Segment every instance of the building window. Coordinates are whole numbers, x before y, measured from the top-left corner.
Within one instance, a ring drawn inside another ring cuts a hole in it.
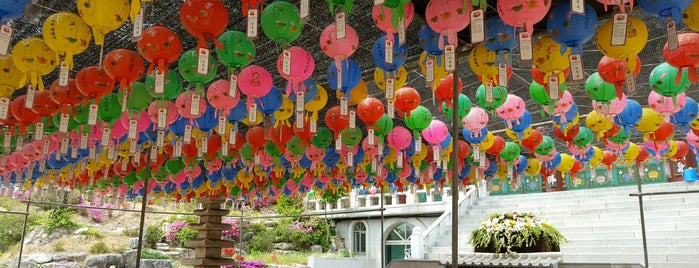
[[[399,259],[409,259],[411,256],[410,238],[414,225],[409,223],[401,223],[392,229],[388,235],[385,242],[385,264],[387,265],[391,263],[391,261]]]
[[[354,225],[353,230],[353,250],[355,253],[362,254],[366,252],[366,226],[363,222],[359,222]]]

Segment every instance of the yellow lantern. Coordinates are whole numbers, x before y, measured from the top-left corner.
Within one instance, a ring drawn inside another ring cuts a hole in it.
[[[596,36],[597,45],[601,53],[606,56],[612,58],[624,60],[628,61],[628,70],[634,70],[637,63],[636,56],[645,46],[648,39],[648,31],[646,25],[641,19],[632,16],[628,16],[625,44],[621,45],[612,45],[612,31],[615,18],[607,20],[607,22],[601,26]]]
[[[0,97],[10,97],[17,90],[25,86],[26,86],[26,80],[21,84],[21,79],[24,75],[21,70],[16,67],[11,57],[12,56],[0,56]]]
[[[585,119],[586,126],[591,130],[597,135],[598,139],[603,136],[605,132],[611,129],[615,125],[608,117],[600,115],[596,110],[592,110]]]
[[[476,75],[480,76],[482,81],[495,81],[498,73],[498,66],[496,62],[497,54],[494,52],[489,50],[485,47],[483,43],[480,43],[471,50],[469,57],[469,65],[471,69]]]
[[[494,136],[490,131],[488,131],[486,137],[479,145],[480,150],[485,151],[486,151],[491,148],[494,144],[495,141]]]
[[[527,166],[525,170],[525,173],[532,176],[538,174],[540,174],[539,173],[541,169],[541,164],[539,160],[535,158],[530,158],[528,159],[527,160]]]
[[[57,67],[59,61],[58,54],[47,45],[42,38],[32,37],[19,41],[13,48],[12,60],[16,67],[26,74],[20,79],[20,84],[26,84],[28,80],[30,84],[42,90],[45,88],[41,77],[50,73]]]
[[[548,35],[545,35],[533,45],[533,64],[537,69],[545,74],[545,81],[547,81],[548,77],[555,72],[558,72],[567,69],[570,65],[569,59],[570,53],[569,47],[563,55],[560,54],[561,46]]]
[[[65,63],[71,70],[73,67],[73,55],[79,54],[87,49],[90,43],[92,36],[90,28],[81,17],[73,13],[65,12],[59,12],[48,17],[44,23],[42,28],[43,38],[47,45],[61,56],[65,56]]]
[[[80,15],[84,20],[92,29],[93,34],[95,38],[95,44],[99,46],[103,45],[106,34],[112,31],[119,29],[127,20],[130,14],[130,6],[128,0],[78,0],[77,5],[78,11]]]
[[[589,160],[590,167],[595,168],[599,166],[604,158],[604,154],[602,150],[596,146],[593,146],[594,153],[593,157]]]
[[[683,12],[683,22],[685,26],[693,31],[698,32],[699,32],[699,1],[692,1],[692,2]]]
[[[386,90],[386,79],[390,78],[394,78],[394,91],[402,87],[406,84],[407,80],[407,71],[405,67],[401,66],[396,71],[392,72],[387,72],[379,68],[376,68],[374,74],[374,81],[378,88],[384,91]],[[388,74],[388,77],[385,75]]]
[[[434,90],[439,83],[439,81],[450,74],[445,69],[444,59],[444,55],[437,56],[431,55],[430,56],[427,52],[423,52],[420,56],[419,61],[419,66],[422,74],[425,76],[427,75],[427,69],[426,65],[428,58],[433,60],[433,80],[432,87]]]
[[[317,91],[315,97],[304,105],[305,110],[312,113],[311,118],[312,121],[318,121],[318,112],[327,104],[328,98],[327,91],[321,86],[317,84]]]
[[[245,116],[243,120],[241,121],[246,125],[251,126],[255,126],[261,124],[264,118],[264,116],[259,110],[255,109],[256,117],[256,121],[254,122],[250,122],[249,120],[249,116]],[[248,113],[252,112],[253,111],[248,111]]]
[[[649,133],[657,130],[664,121],[664,116],[650,108],[646,107],[643,109],[642,116],[639,122],[635,128],[640,132],[645,133]]]
[[[571,155],[564,153],[560,153],[561,159],[561,163],[555,168],[559,171],[564,172],[570,171],[573,167],[575,163],[574,159]]]
[[[132,0],[131,2],[130,17],[132,22],[136,21],[135,20],[135,17],[140,13],[141,7],[142,7],[141,2],[149,3],[153,1],[154,0]]]
[[[678,147],[677,143],[673,140],[669,142],[669,148],[667,152],[665,153],[664,158],[668,159],[669,158],[673,157],[678,151]]]
[[[294,105],[294,104],[286,95],[282,95],[282,103],[279,109],[273,113],[276,121],[275,123],[275,127],[276,127],[280,124],[285,124],[283,125],[291,126],[289,120],[293,115],[295,110]]]
[[[356,87],[350,90],[350,98],[347,103],[351,106],[355,106],[357,105],[368,96],[368,92],[367,83],[363,80],[360,79],[360,81]],[[337,91],[338,95],[338,98],[343,96],[345,95],[341,91]]]
[[[629,165],[633,164],[635,160],[638,156],[640,154],[640,150],[638,146],[634,143],[629,143],[629,146],[627,150],[623,155],[624,159],[623,162]]]

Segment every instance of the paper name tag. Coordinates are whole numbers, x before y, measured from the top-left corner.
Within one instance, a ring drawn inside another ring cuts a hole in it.
[[[208,138],[204,137],[201,140],[200,148],[202,153],[207,153],[208,151]]]
[[[491,82],[487,82],[485,86],[485,94],[486,98],[485,99],[487,103],[491,103],[494,101],[493,96],[493,83]]]
[[[454,72],[456,68],[456,63],[455,46],[450,44],[450,45],[445,46],[445,70],[448,72]]]
[[[40,141],[43,139],[44,129],[44,124],[41,122],[40,122],[35,125],[34,140],[39,141]]]
[[[201,97],[196,93],[192,93],[191,96],[190,114],[194,116],[195,116],[199,115],[200,111],[200,101]]]
[[[44,139],[43,144],[43,149],[42,154],[47,155],[49,152],[50,140],[48,137]]]
[[[110,144],[108,147],[107,154],[108,159],[113,160],[115,159],[115,146],[114,144]]]
[[[296,111],[295,114],[296,118],[295,123],[297,129],[304,129],[304,113],[301,111]]]
[[[385,63],[389,64],[393,64],[393,45],[394,47],[393,41],[389,40],[386,40],[385,43],[385,51],[384,55],[385,59]]]
[[[111,132],[111,129],[110,129],[106,127],[102,129],[101,145],[103,146],[107,146],[108,145]]]
[[[124,91],[122,94],[122,99],[121,106],[122,104],[121,109],[122,113],[126,112],[127,108],[127,103],[129,95],[128,91]]]
[[[190,125],[185,125],[184,132],[184,142],[185,144],[189,144],[191,141],[192,130],[192,126]]]
[[[377,172],[378,168],[378,164],[376,158],[372,158],[371,163],[371,171],[373,172]]]
[[[342,148],[342,135],[338,135],[337,139],[336,137],[335,145],[335,149],[336,151],[340,151]]]
[[[68,152],[69,142],[67,138],[63,138],[61,141],[60,146],[60,153],[62,154],[66,154]]]
[[[59,130],[59,132],[64,133],[68,132],[67,131],[68,126],[69,122],[69,115],[66,113],[62,113],[60,117]]]
[[[520,60],[525,61],[532,60],[533,56],[532,43],[532,39],[530,33],[524,32],[520,32],[519,35]]]
[[[622,46],[626,44],[627,30],[628,14],[623,13],[619,14],[615,14],[613,17],[612,31],[611,44],[613,46]]]
[[[374,0],[374,6],[376,6],[384,4],[385,0]]]
[[[346,17],[344,12],[340,12],[336,14],[336,39],[344,39],[346,36]]]
[[[486,166],[486,159],[484,154],[481,154],[481,156],[479,160],[479,165],[481,168],[485,168]]]
[[[433,158],[434,162],[439,162],[441,154],[441,151],[439,146],[433,146]]]
[[[403,166],[403,153],[401,152],[397,152],[396,155],[396,165],[398,168],[402,168]]]
[[[9,148],[11,146],[11,142],[12,136],[10,132],[6,132],[4,133],[3,146],[5,148]]]
[[[133,119],[129,121],[128,136],[129,139],[136,139],[137,135],[137,121]]]
[[[349,127],[351,128],[355,128],[356,126],[356,112],[354,111],[350,111],[349,114]]]
[[[94,160],[96,157],[96,146],[92,145],[91,145],[89,149],[89,156],[88,154],[89,159]]]
[[[485,22],[484,17],[484,11],[481,9],[475,9],[470,13],[471,19],[471,42],[473,44],[482,42],[485,38],[485,31],[484,26]]]
[[[137,146],[138,144],[136,140],[134,139],[135,140],[130,140],[129,145],[129,152],[130,154],[134,154],[136,152]]]
[[[138,40],[142,37],[143,33],[144,21],[144,8],[141,8],[138,14],[134,17],[133,26],[133,31],[132,36],[134,40]]]
[[[200,74],[204,75],[208,74],[209,70],[209,58],[210,52],[208,49],[204,48],[200,48],[198,51],[198,58],[197,73]]]
[[[309,4],[310,0],[301,0],[300,5],[300,12],[299,12],[301,21],[302,20],[307,20],[309,17]]]
[[[473,146],[473,156],[474,160],[479,159],[480,159],[480,154],[481,154],[480,150],[478,146]]]
[[[228,144],[225,140],[222,142],[221,153],[223,156],[227,156],[229,155],[229,151]]]
[[[341,112],[340,112],[343,116],[348,114],[348,103],[347,99],[344,96],[340,98],[340,100]]]
[[[379,143],[378,146],[378,155],[381,156],[383,155],[384,149],[384,145],[383,143]]]
[[[302,112],[304,111],[305,99],[305,92],[303,91],[299,91],[297,92],[296,93],[296,111],[298,112]]]
[[[8,116],[9,106],[10,101],[9,98],[3,97],[4,98],[0,98],[0,119],[4,120],[7,119]]]
[[[349,166],[353,166],[354,164],[353,154],[352,152],[348,152],[347,161],[347,165]]]
[[[8,52],[12,38],[13,29],[9,26],[5,25],[1,25],[0,28],[0,55],[5,56],[9,53]]]
[[[373,129],[368,129],[367,132],[367,139],[368,144],[373,145],[375,144],[375,133]]]
[[[34,104],[35,95],[35,91],[34,87],[30,84],[27,86],[27,90],[25,102],[25,108],[30,109],[32,109]]]
[[[425,76],[426,82],[428,86],[431,86],[434,81],[434,62],[432,59],[428,59],[425,64],[426,73]]]
[[[135,149],[137,150],[133,153],[133,160],[135,164],[139,164],[140,163],[140,159],[141,151],[139,149]],[[153,151],[155,150],[154,148]]]
[[[678,35],[678,31],[675,23],[672,19],[666,23],[667,39],[667,40],[669,51],[673,51],[679,47]]]
[[[394,118],[395,116],[395,105],[394,101],[389,99],[388,101],[387,99],[387,114],[389,118]]]
[[[582,62],[581,55],[579,54],[573,54],[569,56],[570,67],[572,79],[574,81],[579,81],[583,79],[584,77],[583,67]]]
[[[406,41],[406,34],[405,19],[400,17],[398,25],[398,29],[399,45],[404,45]]]
[[[584,0],[571,0],[571,12],[574,13],[581,14],[585,14],[585,5]]]
[[[629,96],[633,95],[637,92],[634,74],[628,70],[627,70],[625,74],[625,81],[627,92],[627,93]]]
[[[217,132],[221,135],[225,134],[226,130],[226,117],[222,116],[219,116],[217,128]]]
[[[247,19],[248,17],[247,24],[247,32],[246,30],[247,37],[252,39],[257,38],[258,34],[258,10],[256,9],[250,9],[249,11],[248,9]]]
[[[416,135],[415,140],[415,151],[417,152],[421,152],[422,150],[422,139],[421,135]]]
[[[178,141],[175,143],[173,155],[176,157],[181,157],[182,153],[182,142],[180,141]]]
[[[158,157],[158,149],[156,148],[151,148],[150,153],[150,158],[151,162],[156,162]],[[181,153],[181,146],[180,148],[180,155]]]
[[[310,132],[312,133],[316,133],[317,131],[317,121],[315,120],[311,120],[310,123]]]
[[[385,88],[385,95],[386,99],[392,99],[394,98],[395,88],[395,80],[392,78],[388,78],[385,82],[386,87]]]
[[[548,80],[549,84],[548,82],[549,98],[552,100],[558,100],[559,98],[559,80],[557,74],[553,74],[555,75],[550,76]]]
[[[507,173],[509,178],[513,177],[513,166],[508,164],[508,166]]]
[[[163,130],[159,130],[157,133],[156,146],[160,148],[164,146],[164,142],[165,132]]]
[[[508,79],[507,64],[505,63],[500,63],[498,66],[498,85],[503,87],[507,87],[508,83]]]
[[[290,75],[291,73],[291,52],[288,50],[283,50],[282,55],[283,53],[282,70],[282,74],[285,75]]]
[[[230,82],[229,89],[229,96],[233,98],[235,98],[237,94],[237,87],[238,79],[236,75],[231,75],[229,81]]]
[[[165,76],[163,71],[159,70],[155,73],[154,80],[154,92],[157,94],[162,94],[164,93],[165,81]]]
[[[65,62],[61,62],[59,69],[59,86],[63,87],[68,86],[69,80],[69,69]]]
[[[97,104],[90,104],[89,108],[88,119],[88,125],[93,126],[96,124],[97,120],[98,108],[99,108]]]
[[[16,141],[16,150],[21,150],[24,144],[23,142],[24,138],[24,136],[20,135],[21,136],[17,136]]]
[[[82,149],[87,149],[88,147],[89,137],[88,133],[81,133],[80,146],[79,148]]]
[[[229,143],[235,145],[237,140],[237,131],[234,130],[229,133]]]
[[[252,123],[256,122],[257,120],[257,106],[255,103],[251,103],[248,110],[248,121]]]
[[[167,126],[167,109],[165,108],[160,108],[158,109],[157,122],[157,128],[160,129],[165,129]]]

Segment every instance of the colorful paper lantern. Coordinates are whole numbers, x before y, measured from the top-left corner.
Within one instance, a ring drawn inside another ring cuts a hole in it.
[[[523,28],[530,34],[534,34],[533,25],[544,18],[550,9],[552,1],[544,0],[503,0],[497,2],[497,8],[499,16],[506,24],[519,28]]]
[[[164,26],[160,25],[154,25],[144,30],[140,40],[137,43],[137,50],[142,57],[151,63],[146,73],[148,74],[152,74],[155,66],[158,66],[157,70],[165,75],[168,73],[168,68],[169,64],[176,62],[182,52],[182,43],[176,33]]]
[[[73,13],[65,12],[58,12],[48,17],[44,23],[42,28],[43,38],[47,45],[61,56],[65,56],[65,63],[71,70],[73,66],[73,56],[85,51],[88,47],[92,38],[92,34],[89,27],[81,17]]]
[[[285,1],[275,1],[265,7],[261,15],[261,27],[265,35],[270,39],[278,44],[283,45],[292,42],[298,38],[302,32],[304,24],[300,19],[299,9],[292,3]]]
[[[104,44],[105,37],[107,33],[119,29],[126,21],[129,17],[130,11],[130,6],[128,0],[79,0],[77,3],[78,12],[83,19],[92,29],[96,45],[101,46]]]
[[[223,48],[221,42],[216,38],[224,32],[228,24],[229,16],[228,8],[219,0],[186,0],[180,7],[179,17],[184,29],[193,36],[198,39],[197,49],[206,48],[208,41],[213,41],[217,48]]]
[[[571,46],[573,54],[583,54],[583,44],[590,40],[594,36],[595,30],[595,25],[598,21],[595,9],[590,4],[584,4],[584,14],[571,13],[571,1],[563,1],[556,5],[549,15],[547,22],[547,32],[555,41],[561,45],[561,54],[565,53],[567,48]]]
[[[470,15],[473,8],[469,3],[464,0],[431,0],[427,5],[425,12],[426,23],[436,32],[441,34],[438,40],[440,49],[444,47],[442,36],[447,36],[448,44],[458,46],[457,33],[458,32],[466,28],[470,23]]]
[[[27,82],[42,91],[44,88],[44,84],[41,77],[50,73],[58,66],[59,59],[58,54],[47,45],[41,38],[32,37],[20,41],[13,47],[12,56],[12,61],[17,68],[25,74],[20,80],[18,84],[27,84]]]

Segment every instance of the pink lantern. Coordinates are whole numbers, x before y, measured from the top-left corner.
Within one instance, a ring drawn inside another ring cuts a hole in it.
[[[210,172],[208,173],[211,174],[216,171],[220,170],[223,164],[221,159],[219,158],[215,158],[211,161],[209,161],[205,163],[206,170]]]
[[[431,0],[427,5],[425,13],[426,20],[428,24],[435,32],[440,33],[439,42],[439,48],[443,49],[444,45],[443,36],[446,35],[449,44],[458,45],[458,41],[457,32],[458,32],[464,29],[469,25],[472,8],[471,3],[464,0]]]
[[[393,21],[394,21],[392,16],[398,14],[393,13],[393,9],[382,5],[374,5],[372,11],[372,15],[375,25],[387,35],[387,40],[393,41],[393,35],[399,32],[398,24],[394,26]],[[414,17],[414,7],[413,2],[409,1],[403,6],[404,12],[404,26],[406,30],[412,21]]]
[[[325,150],[321,148],[318,148],[312,145],[307,149],[305,154],[308,159],[314,162],[322,161],[322,160],[325,156]]]
[[[623,150],[629,145],[629,141],[622,143],[621,144],[613,142],[607,139],[605,139],[604,142],[608,149],[613,153],[619,155],[623,154]]]
[[[595,111],[597,111],[600,115],[604,116],[611,117],[615,116],[619,114],[623,111],[627,104],[627,96],[622,93],[621,98],[614,98],[611,102],[607,103],[603,103],[597,102],[593,100],[592,105]]]
[[[129,130],[120,123],[118,124],[114,124],[114,125],[111,130],[110,135],[111,138],[114,139],[120,139],[126,135],[128,131]]]
[[[381,173],[374,176],[374,178],[378,181],[384,181],[386,178],[389,172],[388,171],[386,168],[387,167],[380,167],[381,171]]]
[[[552,1],[548,0],[499,0],[497,3],[497,9],[500,17],[505,24],[516,27],[525,28],[529,34],[534,34],[533,28],[534,24],[542,20],[548,12],[551,6]]]
[[[557,153],[557,152],[555,149],[547,155],[543,155],[535,154],[536,158],[543,163],[546,162],[550,161],[554,159]]]
[[[337,69],[341,69],[340,63],[352,55],[356,51],[359,46],[359,40],[358,35],[354,28],[349,25],[345,25],[345,37],[341,39],[337,39],[337,31],[336,24],[333,23],[327,26],[320,35],[320,48],[328,57],[333,58]],[[380,6],[374,6],[375,9]],[[408,4],[412,6],[412,3]]]
[[[186,167],[182,170],[186,177],[191,180],[192,179],[197,177],[201,175],[201,167],[198,165],[196,165],[192,167]]]
[[[394,149],[399,150],[403,150],[407,148],[411,144],[412,140],[412,135],[409,130],[405,128],[400,126],[396,126],[391,130],[387,136],[387,141],[389,146]]]
[[[412,167],[403,167],[405,168],[401,169],[397,175],[400,178],[405,178],[409,177],[412,173],[413,170]]]
[[[160,108],[164,108],[165,110],[166,125],[170,125],[174,123],[177,119],[177,113],[176,108],[174,103],[169,101],[153,101],[149,106],[147,112],[150,119],[157,127],[159,112],[160,114]]]
[[[569,144],[568,142],[568,148],[570,152],[573,156],[577,156],[584,157],[588,151],[591,146],[591,145],[588,144],[587,146],[582,148],[580,147],[575,146],[571,141]]]
[[[428,127],[422,130],[422,135],[425,141],[432,145],[441,143],[448,135],[448,129],[445,123],[439,120],[433,119]]]
[[[369,143],[369,139],[367,136],[362,142],[362,148],[366,156],[372,157],[378,155],[378,142],[376,141],[372,144]]]
[[[688,131],[686,135],[686,140],[689,145],[691,145],[692,148],[694,148],[694,152],[695,154],[698,153],[699,147],[699,136],[692,131]]]
[[[649,140],[644,140],[644,142],[645,146],[653,151],[655,156],[657,160],[661,159],[661,157],[660,153],[665,150],[669,148],[669,142],[656,142]]]
[[[242,69],[242,70],[238,78],[238,86],[242,93],[248,97],[248,103],[252,103],[255,98],[259,98],[265,96],[272,89],[273,83],[272,76],[267,70],[260,66],[256,65],[250,65]]]
[[[151,120],[147,112],[143,111],[144,112],[138,112],[131,118],[125,115],[120,118],[119,122],[122,126],[128,130],[128,129],[130,125],[130,119],[136,120],[137,124],[137,132],[142,132],[146,130],[147,130],[151,123]]]
[[[604,5],[604,10],[608,12],[608,6],[621,6],[620,11],[625,14],[626,9],[626,5],[629,4],[630,11],[633,11],[633,0],[598,0],[596,1]]]
[[[364,183],[366,179],[367,177],[368,179],[368,175],[363,169],[359,169],[361,170],[355,175],[355,179],[362,183]]]
[[[467,115],[462,119],[462,123],[465,128],[472,132],[471,133],[476,135],[480,135],[481,129],[487,125],[489,120],[487,112],[483,109],[479,107],[473,107]]]
[[[565,114],[572,106],[574,102],[573,96],[572,95],[569,91],[565,91],[563,95],[560,99],[555,102],[553,111],[553,115],[560,116],[562,122],[566,122]],[[548,106],[543,106],[543,110],[548,113],[550,114],[550,110]]]
[[[505,101],[501,106],[496,109],[496,112],[499,117],[503,119],[507,122],[507,127],[512,129],[512,122],[514,121],[519,122],[519,118],[522,117],[526,109],[526,105],[523,99],[513,94],[508,94],[508,95]]]
[[[664,116],[666,122],[670,122],[670,116],[679,111],[683,108],[686,102],[686,93],[681,93],[674,97],[665,97],[661,95],[654,91],[651,91],[648,97],[648,103],[651,108]]]
[[[205,113],[206,109],[206,104],[200,97],[199,99],[198,110],[195,106],[193,110],[194,98],[196,97],[193,97],[196,93],[192,91],[188,91],[180,94],[177,98],[175,102],[175,107],[178,114],[183,117],[189,119],[195,119],[201,117]]]
[[[300,84],[302,91],[306,90],[303,82],[311,77],[314,71],[315,65],[312,55],[303,48],[302,47],[294,46],[282,52],[278,58],[277,63],[277,69],[278,71],[284,79],[288,80],[286,91],[286,95],[288,96],[293,92],[297,92]],[[289,57],[289,73],[284,73],[284,66],[283,62],[285,57]]]
[[[237,86],[234,90],[235,92],[235,96],[231,96],[230,81],[221,79],[213,82],[208,88],[206,94],[207,100],[211,106],[221,111],[223,116],[227,116],[230,110],[234,108],[238,103],[240,99],[240,94],[236,91],[238,91]]]

